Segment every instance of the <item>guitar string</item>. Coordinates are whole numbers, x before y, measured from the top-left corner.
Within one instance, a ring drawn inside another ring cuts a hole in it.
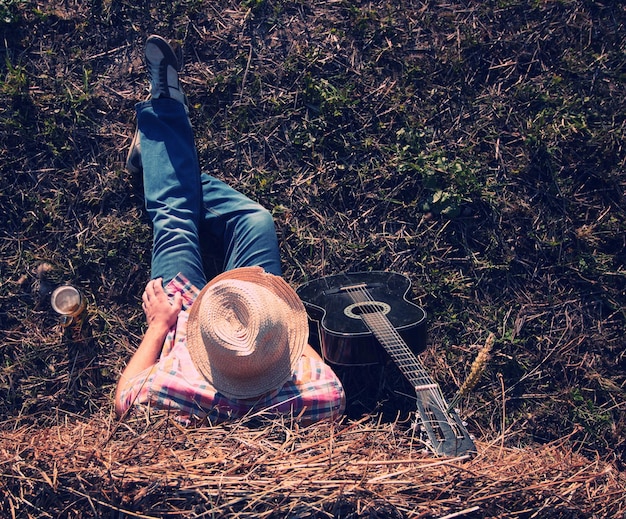
[[[370,321],[376,320],[377,330],[384,339],[390,340],[394,343],[395,355],[401,363],[403,368],[410,371],[410,375],[419,377],[419,381],[414,385],[428,385],[435,384],[432,379],[411,350],[407,346],[397,330],[391,324],[385,315],[379,310],[375,300],[373,300],[368,292],[364,289],[356,288],[351,290],[353,296],[361,295],[361,298],[351,297],[356,304],[365,303],[364,307],[366,310],[363,315],[367,315]]]
[[[429,386],[426,393],[431,397],[427,400],[432,401],[443,411],[447,421],[450,422],[446,412],[447,404],[439,386],[430,376],[417,357],[408,347],[398,332],[391,324],[388,318],[379,310],[379,306],[364,287],[350,287],[346,289],[354,303],[359,304],[365,303],[365,312],[361,313],[361,319],[369,326],[367,320],[376,321],[377,328],[383,339],[392,340],[394,351],[392,357],[395,357],[402,371],[409,375],[410,380],[416,389],[420,386]],[[415,391],[421,394],[422,391]]]

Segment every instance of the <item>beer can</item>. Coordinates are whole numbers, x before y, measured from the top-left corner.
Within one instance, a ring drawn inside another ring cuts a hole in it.
[[[78,289],[70,285],[63,285],[58,287],[52,292],[51,299],[51,305],[55,312],[59,314],[61,318],[61,326],[66,327],[80,320],[81,315],[84,311],[86,307],[86,300]]]

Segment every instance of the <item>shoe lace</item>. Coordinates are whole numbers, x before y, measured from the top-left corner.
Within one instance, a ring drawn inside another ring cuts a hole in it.
[[[167,74],[167,67],[163,62],[155,63],[146,59],[145,62],[148,75],[151,86],[151,93],[155,94],[158,93],[168,93]]]

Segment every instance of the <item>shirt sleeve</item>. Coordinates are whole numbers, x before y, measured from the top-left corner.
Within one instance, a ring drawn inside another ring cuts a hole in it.
[[[155,375],[158,369],[158,363],[146,369],[127,381],[119,396],[119,403],[121,412],[124,413],[134,405],[147,402],[149,398],[150,387],[152,386]]]

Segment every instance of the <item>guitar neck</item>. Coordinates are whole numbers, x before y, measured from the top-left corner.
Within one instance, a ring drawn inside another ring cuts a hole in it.
[[[418,414],[433,450],[439,455],[454,456],[475,452],[475,445],[464,425],[454,411],[450,411],[439,386],[430,376],[419,360],[408,347],[397,331],[393,327],[385,315],[380,312],[362,313],[361,318],[390,356],[407,380],[411,383],[415,390]]]
[[[368,328],[380,343],[401,371],[403,375],[416,391],[430,390],[434,387],[438,386],[415,355],[410,349],[397,331],[383,314],[379,313],[363,314],[361,318]]]

